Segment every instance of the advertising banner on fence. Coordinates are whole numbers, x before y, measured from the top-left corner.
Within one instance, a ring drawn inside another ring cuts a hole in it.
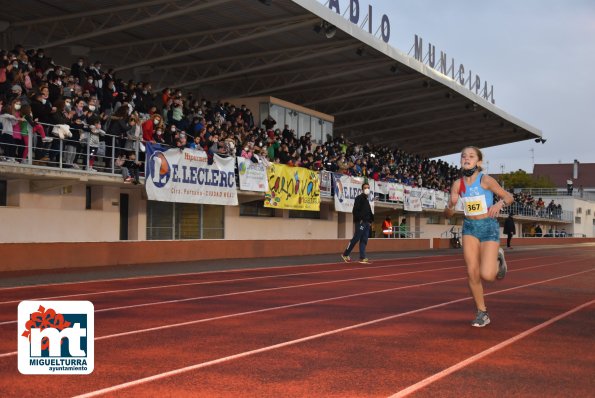
[[[204,151],[198,151],[190,149],[183,150],[167,148],[158,145],[146,144],[146,163],[145,167],[146,183],[146,190],[148,199],[158,201],[226,205],[238,205],[235,175],[235,161],[233,157],[225,158],[215,155],[213,163],[209,166],[207,155]]]
[[[409,211],[422,211],[422,205],[421,200],[422,190],[417,188],[405,187],[404,192],[404,210]]]
[[[268,190],[267,175],[266,168],[263,163],[255,163],[250,160],[243,157],[237,157],[237,162],[239,177],[240,189],[259,192],[265,192]]]
[[[324,170],[323,170],[321,171],[320,172],[320,179],[321,177],[320,187],[321,197],[330,198],[332,195],[332,173],[328,171]]]
[[[436,206],[436,191],[431,189],[423,188],[422,189],[422,194],[421,199],[422,207],[427,208],[435,208]]]
[[[362,191],[361,187],[364,182],[364,177],[352,177],[337,173],[333,174],[333,175],[333,182],[335,197],[335,210],[337,211],[351,213],[353,209],[355,199]],[[374,213],[374,204],[375,180],[369,180],[370,190],[369,200],[372,212]]]
[[[272,164],[267,170],[268,185],[269,189],[265,195],[264,207],[273,208],[312,211],[320,211],[320,181],[318,172],[304,168],[298,167],[292,167],[280,164]]]
[[[449,193],[445,192],[438,191],[436,194],[436,209],[440,209],[441,210],[445,209],[448,201]]]
[[[404,186],[401,184],[390,182],[379,181],[375,181],[375,193],[379,193],[385,195],[387,200],[397,202],[403,202],[404,196]]]

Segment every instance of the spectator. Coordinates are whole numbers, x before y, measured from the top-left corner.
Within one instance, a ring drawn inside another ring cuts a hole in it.
[[[517,233],[516,232],[516,228],[512,213],[513,212],[509,213],[508,217],[505,221],[503,231],[504,234],[507,235],[507,247],[508,249],[512,249],[511,244],[512,236]]]
[[[4,106],[0,115],[0,125],[2,130],[0,134],[0,148],[3,156],[2,160],[14,161],[17,151],[17,143],[13,134],[13,130],[18,123],[18,116],[14,115],[21,109],[21,102],[13,99],[13,103],[9,106]]]
[[[270,114],[269,114],[262,123],[265,126],[266,130],[272,130],[276,124],[275,118],[274,120]]]
[[[121,167],[122,173],[123,178],[125,183],[134,183],[135,185],[140,183],[139,178],[139,171],[142,163],[136,160],[136,154],[130,150],[127,155],[127,159],[123,163]]]
[[[89,171],[98,171],[93,167],[95,160],[99,147],[100,139],[101,136],[105,136],[105,131],[101,129],[101,122],[99,116],[91,116],[88,121],[89,125],[84,128],[85,134],[81,137],[81,142],[89,146],[89,154],[88,165],[86,169]]]
[[[409,236],[408,232],[408,227],[406,218],[402,218],[402,220],[399,226],[399,236],[402,238],[406,238]]]
[[[85,70],[84,62],[84,58],[80,57],[77,61],[77,62],[72,64],[70,73],[72,77],[74,77],[79,84],[83,84],[87,78],[87,74]]]
[[[138,114],[135,112],[133,112],[128,120],[128,124],[129,128],[126,132],[126,141],[124,145],[126,152],[132,151],[138,153],[140,149],[140,142],[142,139],[142,135],[143,133]]]
[[[573,183],[572,179],[567,179],[567,192],[568,196],[572,196],[573,190]]]
[[[382,226],[383,234],[385,238],[389,238],[392,237],[393,233],[392,221],[391,220],[390,216],[387,216],[383,222]]]
[[[538,237],[542,237],[543,233],[542,229],[539,224],[536,224],[535,229],[535,236]]]

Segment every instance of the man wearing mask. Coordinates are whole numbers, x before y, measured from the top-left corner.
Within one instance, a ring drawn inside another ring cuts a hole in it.
[[[78,79],[79,84],[83,84],[83,82],[87,79],[87,75],[84,64],[84,58],[78,58],[77,62],[72,64],[70,74],[77,79]]]
[[[365,264],[370,263],[366,255],[366,247],[370,231],[371,223],[375,220],[369,203],[370,187],[368,183],[364,183],[362,186],[362,193],[356,197],[352,212],[355,225],[355,232],[348,246],[341,256],[345,262],[350,262],[351,260],[349,256],[355,246],[359,241],[359,249],[360,253],[359,262]]]

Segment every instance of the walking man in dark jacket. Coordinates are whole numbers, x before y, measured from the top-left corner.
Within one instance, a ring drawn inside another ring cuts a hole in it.
[[[507,237],[507,247],[508,249],[512,249],[511,244],[512,237],[516,232],[515,224],[512,213],[509,213],[509,217],[505,220],[504,224],[503,233],[508,236]]]
[[[346,262],[350,262],[351,260],[349,256],[355,245],[359,242],[359,252],[360,250],[359,263],[370,263],[366,255],[366,247],[370,231],[371,223],[375,220],[368,199],[370,193],[369,184],[365,182],[362,186],[362,193],[356,197],[352,213],[355,226],[355,232],[348,246],[341,257]]]

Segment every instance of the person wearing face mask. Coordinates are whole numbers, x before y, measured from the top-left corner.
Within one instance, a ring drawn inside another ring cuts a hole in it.
[[[156,143],[156,131],[159,130],[162,132],[164,127],[161,117],[157,114],[154,114],[151,118],[147,120],[142,124],[143,138],[144,142],[152,143]]]
[[[2,112],[0,115],[0,126],[1,130],[0,135],[0,147],[4,156],[3,160],[11,161],[15,159],[17,151],[17,142],[15,139],[14,130],[18,123],[18,116],[17,116],[21,106],[20,102],[15,102],[10,106],[3,107]],[[18,136],[20,139],[20,129]]]
[[[371,225],[374,220],[374,218],[369,201],[370,193],[370,186],[366,181],[362,185],[362,193],[357,196],[355,200],[352,212],[355,225],[355,232],[348,246],[341,256],[345,262],[351,262],[350,253],[359,241],[359,262],[365,264],[370,263],[366,255],[366,248],[370,232]]]
[[[84,95],[87,94],[90,96],[91,94],[95,94],[97,93],[97,89],[94,84],[92,76],[88,76],[85,80],[81,81],[80,85],[81,84]]]
[[[82,83],[86,80],[87,76],[84,65],[84,58],[78,58],[77,62],[76,62],[71,65],[71,68],[70,75],[78,79],[78,81]]]
[[[62,83],[61,79],[58,75],[54,75],[49,84],[48,85],[49,94],[48,99],[52,104],[62,97],[63,91]]]
[[[36,93],[31,103],[31,107],[33,114],[33,118],[38,120],[38,122],[46,124],[51,124],[51,116],[52,108],[51,104],[47,100],[47,96],[48,88],[44,86],[40,87],[40,91]]]
[[[476,316],[470,325],[474,327],[485,327],[491,322],[484,299],[482,280],[491,281],[503,279],[507,271],[507,267],[503,251],[500,247],[500,232],[497,218],[503,208],[513,203],[514,199],[511,194],[503,189],[494,178],[483,174],[482,169],[483,154],[479,148],[470,146],[463,148],[461,155],[461,170],[462,176],[453,183],[449,200],[445,213],[445,217],[452,217],[457,202],[462,202],[463,209],[465,216],[462,229],[464,258],[467,266],[468,284],[476,306]],[[501,198],[498,202],[494,203],[494,194]]]

